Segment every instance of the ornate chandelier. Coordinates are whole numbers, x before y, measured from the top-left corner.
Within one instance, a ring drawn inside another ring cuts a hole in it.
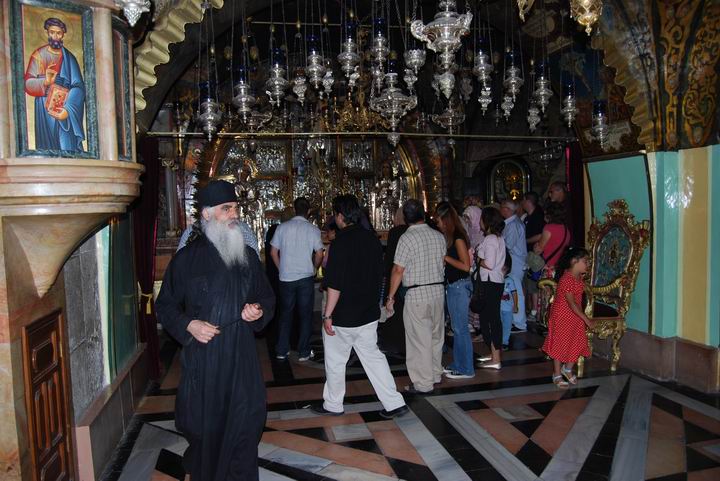
[[[431,120],[445,129],[448,130],[448,133],[453,134],[456,128],[460,126],[465,120],[465,115],[463,111],[454,107],[451,102],[445,110],[440,114],[435,114],[431,115]]]
[[[222,113],[220,105],[216,100],[213,94],[213,84],[209,81],[202,85],[202,93],[198,111],[198,119],[203,131],[207,136],[208,140],[211,140],[218,130],[218,126],[222,120]]]
[[[530,105],[528,109],[528,114],[527,119],[529,126],[529,132],[534,133],[538,124],[539,124],[541,120],[540,116],[540,112],[535,101],[531,101]]]
[[[247,81],[245,68],[242,67],[238,70],[239,78],[234,87],[235,95],[233,98],[233,102],[244,123],[247,119],[252,109],[256,102],[256,97],[253,95],[251,87]]]
[[[118,8],[122,8],[129,25],[133,28],[142,14],[142,13],[150,11],[150,0],[115,0],[115,4]]]
[[[420,20],[413,21],[410,28],[412,35],[419,40],[426,43],[428,48],[438,54],[440,66],[446,72],[453,68],[455,54],[461,45],[461,38],[469,33],[469,29],[473,16],[469,11],[463,15],[456,12],[456,0],[439,0],[438,5],[439,11],[435,16],[433,21],[426,25]]]
[[[515,53],[508,47],[506,51],[506,57],[509,65],[506,70],[503,82],[507,95],[511,96],[513,103],[516,99],[516,97],[520,90],[524,82],[524,81],[521,75],[521,70],[515,64]]]
[[[593,135],[598,141],[602,149],[604,150],[609,130],[607,114],[607,106],[605,102],[601,100],[595,100],[593,104],[592,122],[591,131]]]
[[[537,64],[535,87],[536,88],[533,95],[543,114],[545,113],[545,109],[549,103],[549,101],[553,94],[552,90],[550,88],[550,82],[546,73],[546,69],[544,61]]]
[[[563,97],[561,113],[564,119],[567,124],[568,128],[572,127],[573,122],[577,113],[576,101],[574,93],[574,88],[572,84],[568,84],[565,88],[565,92]]]
[[[343,26],[344,40],[341,46],[341,53],[337,55],[337,60],[340,65],[342,71],[348,79],[351,79],[351,75],[357,71],[361,58],[358,52],[359,48],[356,38],[356,22],[351,19]]]
[[[378,96],[370,100],[370,105],[373,110],[379,113],[389,122],[392,131],[396,130],[401,119],[411,110],[417,106],[417,97],[414,95],[405,95],[397,85],[398,75],[395,71],[391,71],[384,75],[386,87]]]
[[[592,31],[592,27],[599,19],[602,13],[603,5],[602,0],[570,0],[570,16],[577,21],[580,25],[584,26],[587,34],[590,35]]]
[[[269,77],[266,83],[266,94],[268,95],[270,104],[274,106],[279,107],[281,103],[289,84],[288,80],[285,78],[286,72],[283,51],[279,48],[273,48],[271,55],[271,66],[269,72]]]
[[[314,35],[309,35],[307,40],[308,52],[306,72],[310,82],[316,90],[320,89],[326,70],[324,63],[324,59],[318,48],[318,38]]]

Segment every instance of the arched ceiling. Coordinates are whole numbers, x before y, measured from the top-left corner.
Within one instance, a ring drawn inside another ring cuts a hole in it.
[[[199,0],[175,0],[174,5],[163,10],[154,23],[149,26],[149,32],[135,51],[136,75],[135,87],[136,109],[136,124],[140,135],[149,130],[168,93],[176,82],[195,63],[200,45],[200,33],[199,22],[203,19]],[[310,0],[300,0],[283,2],[267,0],[246,0],[247,15],[257,20],[269,20],[272,2],[275,21],[279,21],[283,4],[285,9],[287,22],[294,22],[297,16],[296,11],[299,2],[301,19],[305,17]],[[240,27],[241,11],[239,0],[212,0],[214,29],[217,39],[228,36],[231,25],[236,24],[236,36]],[[503,0],[480,0],[482,19],[489,18],[492,26],[500,37],[507,27],[504,23],[507,2]],[[327,9],[330,24],[340,23],[341,0],[320,0]],[[427,23],[437,10],[437,0],[418,0],[418,8]],[[361,14],[370,14],[373,0],[356,0],[357,7]],[[392,23],[396,23],[395,1],[390,1]],[[288,43],[292,44],[292,37],[296,30],[292,27],[288,27]],[[530,41],[522,47],[526,54],[530,55]],[[465,1],[458,2],[458,11],[465,11]],[[266,43],[267,32],[263,31],[259,39]],[[417,82],[429,90],[429,82]],[[519,27],[519,20],[514,18],[514,28]],[[405,0],[398,0],[401,10]],[[479,0],[473,0],[470,4],[474,4]]]
[[[720,121],[717,96],[720,89],[720,3],[715,0],[686,0],[671,2],[657,2],[653,0],[606,0],[603,15],[597,28],[602,34],[593,39],[593,48],[604,51],[604,63],[616,70],[617,83],[623,87],[624,102],[630,107],[632,122],[640,128],[639,141],[649,150],[667,150],[704,145],[717,141]],[[200,0],[157,0],[165,5],[174,2],[171,7],[165,9],[151,26],[142,43],[136,47],[136,102],[138,131],[142,134],[148,130],[172,86],[195,61],[199,46]],[[216,36],[226,35],[228,29],[240,19],[240,0],[211,0],[214,7],[214,21]],[[479,4],[488,6],[493,27],[503,33],[506,6],[513,0],[481,0]],[[271,0],[247,0],[247,12],[250,16],[268,19]],[[438,8],[436,0],[419,0],[426,22]],[[340,12],[341,0],[320,0],[328,5],[327,11],[333,23]],[[567,6],[567,0],[545,0],[545,5],[559,10]],[[286,2],[285,6],[289,21],[294,21],[295,2]],[[370,10],[371,0],[357,0],[361,12]],[[275,1],[274,8],[278,19],[281,2]],[[302,9],[310,0],[298,0]],[[459,0],[459,10],[464,9],[465,1]],[[531,47],[527,41],[522,47],[526,50]]]

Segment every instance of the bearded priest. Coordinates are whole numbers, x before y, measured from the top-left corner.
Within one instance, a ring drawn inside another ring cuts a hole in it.
[[[238,204],[233,184],[222,181],[212,181],[198,193],[200,212],[200,234],[177,253],[168,266],[156,304],[158,317],[164,328],[183,345],[181,356],[182,373],[176,399],[176,425],[190,443],[184,455],[183,465],[193,481],[249,481],[258,479],[258,447],[266,417],[266,393],[255,346],[254,333],[262,329],[273,316],[275,301],[273,292],[255,251],[245,245],[238,218]]]

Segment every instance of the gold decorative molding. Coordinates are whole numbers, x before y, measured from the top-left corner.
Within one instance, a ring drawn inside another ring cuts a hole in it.
[[[664,150],[676,150],[679,146],[679,98],[681,79],[688,40],[692,33],[692,23],[697,9],[702,4],[701,0],[676,0],[671,2],[667,2],[664,7],[658,9],[660,20],[659,43],[664,50],[664,56],[661,60],[664,66],[661,70],[664,75],[664,89],[667,95],[667,101],[664,105]]]
[[[157,20],[151,32],[148,33],[144,41],[135,51],[135,104],[136,112],[142,111],[146,105],[144,90],[156,84],[157,80],[155,72],[156,67],[170,61],[169,46],[174,43],[182,42],[185,38],[185,28],[187,24],[198,23],[204,19],[200,0],[179,0],[175,6]],[[211,0],[211,5],[217,9],[222,8],[225,0]]]
[[[592,48],[604,50],[604,64],[616,69],[615,83],[626,89],[624,101],[634,109],[631,121],[641,129],[638,139],[639,144],[644,144],[648,151],[655,151],[661,147],[661,136],[660,123],[656,113],[659,112],[659,101],[654,41],[650,19],[649,0],[639,1],[616,0],[606,4],[601,22],[600,35],[593,37]],[[640,24],[629,25],[624,18],[625,12]]]
[[[700,24],[696,31],[695,41],[687,62],[687,69],[688,73],[687,82],[688,86],[682,102],[682,110],[684,121],[683,127],[691,147],[703,146],[708,142],[715,123],[713,118],[716,114],[718,102],[717,97],[717,66],[720,55],[720,2],[708,2]]]
[[[129,162],[59,158],[55,159],[13,158],[0,160],[0,212],[5,268],[9,278],[18,280],[13,289],[19,290],[30,299],[40,298],[50,289],[68,256],[92,230],[113,214],[125,212],[127,206],[140,192],[139,176],[145,168],[140,164]]]

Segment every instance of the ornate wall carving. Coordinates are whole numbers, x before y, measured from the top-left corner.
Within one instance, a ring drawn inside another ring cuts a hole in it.
[[[641,128],[638,142],[645,145],[648,150],[656,150],[659,145],[659,124],[656,120],[658,110],[658,80],[657,75],[658,67],[655,56],[655,41],[653,36],[649,6],[650,0],[643,1],[631,0],[612,0],[605,3],[599,36],[594,38],[593,47],[603,49],[605,53],[605,64],[616,69],[616,83],[626,88],[624,101],[634,108],[632,121]]]
[[[720,4],[712,0],[666,0],[658,1],[612,0],[607,2],[602,17],[603,35],[594,39],[592,47],[605,50],[605,64],[617,70],[616,83],[626,88],[625,102],[634,108],[632,120],[641,130],[638,140],[648,151],[667,150],[696,147],[712,142],[711,135],[717,128],[717,91],[718,87],[717,64],[720,53]]]
[[[669,150],[676,150],[679,144],[678,128],[680,99],[677,95],[680,91],[682,70],[686,53],[687,42],[691,29],[691,22],[698,7],[703,2],[699,0],[690,0],[670,1],[666,0],[658,10],[660,21],[659,41],[660,51],[664,51],[662,59],[664,65],[663,74],[663,89],[667,97],[667,102],[663,106],[664,132],[665,148]]]
[[[720,2],[714,1],[707,4],[701,15],[701,23],[695,31],[694,43],[687,62],[688,75],[687,80],[687,88],[682,102],[683,128],[684,133],[691,147],[702,146],[712,142],[711,134],[720,127],[717,123],[717,115],[718,63],[720,56]]]

